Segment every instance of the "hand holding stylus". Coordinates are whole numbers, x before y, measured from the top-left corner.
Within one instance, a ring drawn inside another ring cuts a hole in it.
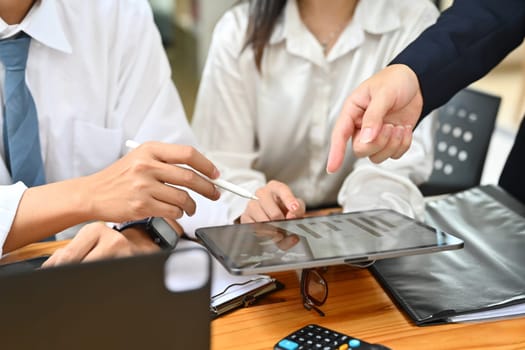
[[[230,192],[238,195],[242,197],[254,200],[259,200],[256,196],[245,189],[222,179],[212,179],[192,168],[185,164],[176,164],[176,166],[192,170],[197,174],[202,177],[206,180],[221,188]],[[126,147],[133,149],[137,148],[140,144],[138,142],[131,140],[126,140]]]
[[[147,142],[134,151],[127,154],[106,168],[96,173],[81,178],[73,184],[78,188],[78,192],[68,194],[78,202],[83,203],[83,210],[78,220],[86,221],[95,218],[102,221],[119,222],[141,219],[152,216],[177,219],[186,214],[192,216],[196,210],[196,204],[189,191],[193,191],[211,200],[218,200],[221,194],[214,184],[198,175],[193,171],[180,167],[173,166],[173,164],[185,164],[210,178],[218,178],[220,173],[216,166],[195,148],[187,145],[173,144],[158,142]],[[166,183],[174,185],[166,187]]]

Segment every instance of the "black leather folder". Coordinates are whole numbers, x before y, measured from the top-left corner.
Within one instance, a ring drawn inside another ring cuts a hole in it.
[[[421,326],[454,322],[461,316],[470,315],[482,311],[492,311],[519,304],[525,305],[525,206],[497,186],[481,186],[428,202],[426,210],[426,221],[430,225],[455,235],[464,240],[464,248],[459,250],[412,256],[377,261],[370,269],[383,287],[416,324]]]

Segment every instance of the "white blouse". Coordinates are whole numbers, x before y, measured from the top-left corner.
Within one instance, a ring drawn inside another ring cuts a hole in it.
[[[110,165],[126,153],[125,140],[132,139],[141,142],[152,140],[183,144],[196,145],[196,140],[186,118],[179,96],[171,79],[171,71],[148,2],[144,0],[91,0],[87,1],[43,0],[37,2],[20,25],[10,26],[0,19],[0,38],[12,35],[22,29],[32,37],[27,66],[26,79],[37,108],[41,143],[47,183],[92,174]],[[0,250],[9,231],[20,200],[26,187],[23,183],[13,184],[5,164],[2,137],[0,132]],[[186,231],[209,224],[225,224],[225,210],[216,203],[194,193],[198,203],[196,216],[182,218],[180,222]],[[4,80],[4,69],[0,62],[0,82]],[[2,127],[3,116],[0,108],[0,131]],[[3,101],[3,91],[0,87],[0,100]]]
[[[227,166],[221,173],[230,180],[254,191],[273,178],[288,184],[297,196],[303,198],[309,208],[339,204],[347,211],[377,208],[391,208],[411,216],[421,217],[424,207],[423,198],[416,185],[427,179],[432,170],[433,152],[434,118],[429,117],[416,129],[411,149],[399,160],[388,160],[377,166],[367,159],[357,159],[349,149],[342,169],[335,174],[328,175],[325,170],[332,127],[347,96],[363,81],[388,64],[400,51],[437,18],[439,12],[431,2],[424,0],[359,0],[353,18],[326,57],[322,47],[301,21],[296,1],[289,0],[265,50],[261,65],[262,72],[257,71],[251,46],[243,50],[248,19],[248,4],[237,5],[226,13],[216,26],[203,74],[192,121],[195,134],[211,159]],[[247,200],[225,193],[231,206],[229,216],[236,218],[244,211]]]

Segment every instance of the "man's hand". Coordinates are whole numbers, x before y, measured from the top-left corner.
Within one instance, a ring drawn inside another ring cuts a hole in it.
[[[70,263],[84,262],[108,258],[114,258],[123,257],[154,252],[160,249],[145,232],[138,228],[128,228],[121,233],[109,227],[104,222],[95,222],[84,226],[78,233],[70,243],[63,248],[58,249],[41,267],[50,267]]]
[[[90,203],[91,218],[113,222],[119,222],[139,219],[152,216],[176,219],[181,217],[185,213],[192,216],[196,209],[195,202],[184,189],[189,188],[212,200],[216,200],[220,197],[220,193],[213,184],[189,169],[175,165],[184,164],[189,166],[212,179],[219,177],[219,172],[212,162],[191,146],[169,144],[156,142],[146,142],[104,170],[85,178],[89,194],[86,200]],[[168,186],[167,183],[176,186]]]
[[[4,245],[4,252],[8,252],[22,246],[49,236],[80,223],[97,220],[111,222],[122,222],[141,219],[154,216],[169,219],[177,219],[185,213],[193,215],[197,206],[186,189],[190,189],[212,200],[216,200],[221,196],[216,186],[192,170],[176,165],[181,164],[187,165],[211,179],[216,179],[220,174],[212,162],[191,146],[152,142],[146,142],[108,167],[92,175],[56,182],[29,188],[24,193],[8,236]]]
[[[327,172],[332,173],[338,170],[343,162],[348,140],[352,138],[353,152],[359,157],[368,156],[373,162],[378,163],[390,158],[398,159],[407,151],[412,141],[412,131],[421,114],[423,101],[417,76],[408,66],[398,64],[387,67],[362,83],[346,100],[342,110],[332,132],[331,144],[327,166]],[[392,127],[384,127],[389,123]]]
[[[272,180],[265,186],[256,191],[256,195],[259,199],[250,201],[240,219],[241,223],[258,222],[297,218],[303,217],[305,213],[305,204],[303,200],[296,198],[289,187],[283,183]]]

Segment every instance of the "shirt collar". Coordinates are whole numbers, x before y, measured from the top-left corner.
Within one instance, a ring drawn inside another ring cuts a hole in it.
[[[301,19],[298,7],[296,0],[288,0],[281,17],[281,20],[277,22],[269,42],[270,45],[277,44],[285,40],[287,50],[291,53],[309,60],[321,66],[323,65],[324,58],[321,46],[317,43],[315,38],[305,26]]]
[[[54,0],[37,0],[31,9],[19,25],[11,26],[10,35],[13,35],[21,31],[25,32],[35,40],[54,49],[67,53],[71,53],[72,49],[63,29],[62,21],[58,14],[55,2]],[[0,33],[6,31],[9,26],[0,18]]]
[[[390,32],[400,28],[401,24],[401,16],[397,1],[385,0],[358,0],[358,3],[354,17],[362,26],[363,30],[369,33],[378,35]]]
[[[300,17],[298,6],[296,0],[288,0],[280,20],[276,24],[269,42],[270,45],[274,45],[286,40],[287,44],[287,49],[292,53],[297,54],[318,63],[325,60],[332,61],[361,45],[364,41],[364,37],[365,32],[375,35],[381,35],[397,29],[401,26],[400,10],[397,6],[397,2],[390,0],[358,0],[357,6],[352,19],[349,24],[340,35],[336,43],[330,52],[328,57],[324,58],[320,44],[316,42],[315,38],[307,29]]]

